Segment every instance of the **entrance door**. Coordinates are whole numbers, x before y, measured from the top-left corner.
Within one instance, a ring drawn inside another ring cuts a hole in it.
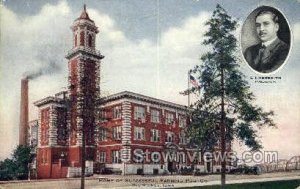
[[[211,171],[211,162],[207,162],[206,166],[207,164],[207,172],[210,173]]]
[[[173,171],[173,162],[168,162],[168,171],[172,173]]]

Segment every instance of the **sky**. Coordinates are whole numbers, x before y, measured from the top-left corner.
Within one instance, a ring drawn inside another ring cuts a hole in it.
[[[271,76],[282,78],[275,83],[271,84],[256,83],[249,77],[261,76],[250,69],[243,60],[241,64],[241,70],[249,81],[252,90],[257,98],[255,103],[261,106],[266,110],[273,110],[275,114],[274,119],[277,124],[278,129],[263,129],[259,131],[259,136],[266,151],[278,151],[280,158],[289,158],[295,155],[300,155],[300,82],[299,78],[300,60],[300,0],[273,1],[243,0],[142,0],[120,0],[80,1],[54,0],[50,1],[16,0],[1,0],[0,7],[0,147],[0,160],[9,156],[18,142],[19,105],[20,93],[20,82],[24,75],[46,69],[40,77],[30,81],[29,88],[30,112],[30,120],[36,119],[38,110],[33,106],[33,102],[67,89],[67,60],[65,56],[72,46],[72,33],[70,27],[75,19],[79,17],[84,3],[87,5],[88,14],[98,27],[100,32],[97,36],[96,47],[105,56],[101,64],[101,86],[102,94],[108,95],[126,90],[184,105],[187,105],[187,97],[178,94],[187,88],[187,76],[188,70],[201,63],[200,56],[210,49],[202,44],[203,36],[207,28],[204,24],[209,18],[218,3],[233,17],[242,25],[248,15],[256,8],[263,5],[273,6],[279,9],[287,18],[292,34],[291,50],[287,61],[283,68]],[[241,151],[246,148],[235,141],[234,148]],[[241,27],[235,32],[238,40]]]

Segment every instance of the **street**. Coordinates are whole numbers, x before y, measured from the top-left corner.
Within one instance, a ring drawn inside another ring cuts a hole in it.
[[[174,175],[160,176],[147,176],[131,175],[127,176],[113,175],[94,175],[94,176],[86,178],[86,189],[118,188],[126,189],[133,188],[178,188],[182,187],[203,186],[220,184],[220,175],[191,176]],[[72,178],[70,179],[54,179],[50,180],[12,181],[0,181],[0,187],[2,189],[47,189],[76,189],[80,188],[80,178]],[[286,172],[268,173],[260,175],[227,175],[226,179],[228,184],[236,183],[259,182],[279,180],[293,180],[300,179],[300,171],[293,171],[291,172]]]

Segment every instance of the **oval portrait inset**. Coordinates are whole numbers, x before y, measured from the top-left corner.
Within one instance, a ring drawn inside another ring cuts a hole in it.
[[[283,15],[280,11],[272,7],[266,6],[261,6],[252,11],[245,21],[242,27],[241,36],[241,45],[243,52],[244,58],[247,62],[250,67],[257,72],[262,73],[271,73],[283,66],[286,61],[288,55],[290,50],[290,46],[291,34],[289,26],[287,21]]]

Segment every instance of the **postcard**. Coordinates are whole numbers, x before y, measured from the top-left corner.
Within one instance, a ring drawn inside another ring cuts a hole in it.
[[[300,0],[279,1],[273,0],[211,0],[143,0],[62,1],[0,0],[0,140],[0,188],[168,188],[180,188],[235,187],[296,188],[300,186],[300,77]]]

